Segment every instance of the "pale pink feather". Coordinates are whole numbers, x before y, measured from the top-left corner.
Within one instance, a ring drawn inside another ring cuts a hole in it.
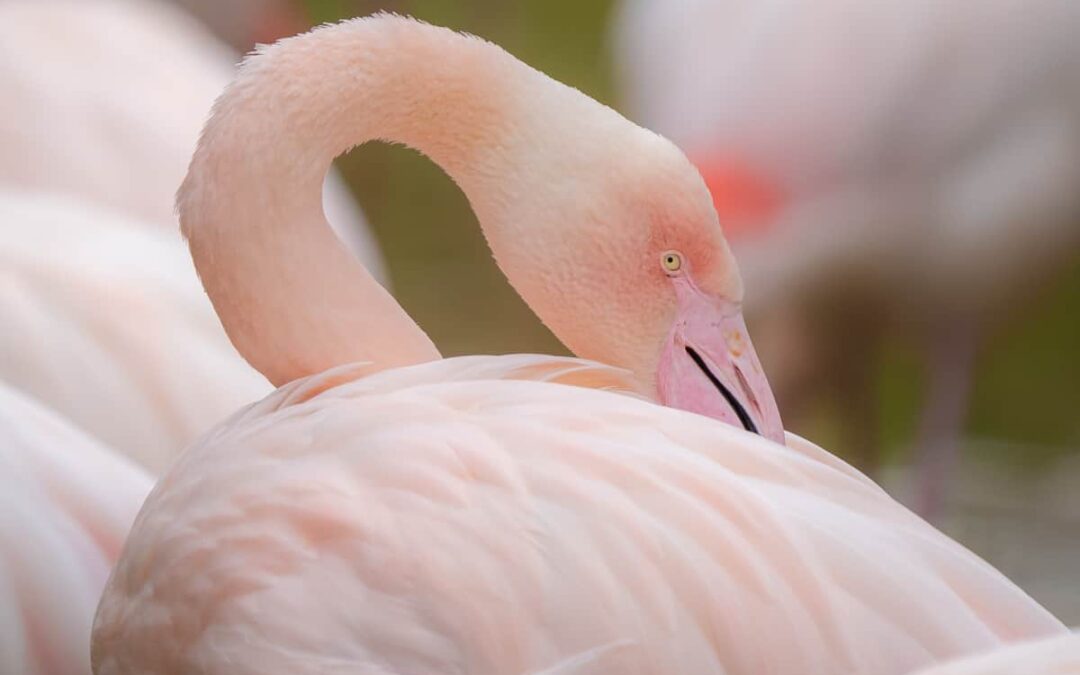
[[[457,358],[363,376],[363,367],[345,367],[291,384],[233,417],[185,455],[155,490],[138,520],[100,609],[95,637],[97,675],[207,673],[525,673],[572,665],[570,672],[671,673],[901,673],[935,661],[1064,630],[1060,623],[987,564],[900,506],[868,479],[795,436],[793,450],[695,415],[608,392],[515,378],[536,369],[601,377],[618,390],[622,374],[574,359],[517,356]]]
[[[271,388],[234,353],[208,303],[177,230],[173,200],[213,101],[230,79],[239,58],[183,12],[159,0],[10,0],[0,5],[0,157],[0,377],[42,401],[95,436],[154,471],[161,471],[188,442],[240,406],[265,395]],[[381,277],[380,257],[360,212],[337,175],[331,172],[324,189],[327,217],[352,254],[359,257],[375,277]]]
[[[1010,645],[996,650],[921,670],[911,675],[1080,675],[1080,634],[1074,633]]]
[[[185,445],[240,406],[260,398],[271,389],[264,379],[233,352],[201,288],[179,236],[148,227],[116,213],[77,199],[46,193],[17,193],[0,189],[0,313],[4,325],[0,333],[0,379],[40,400],[111,447],[155,472],[163,471]]]
[[[152,227],[175,231],[174,198],[213,102],[232,77],[240,57],[185,12],[162,0],[8,0],[0,3],[0,137],[0,184],[31,191],[53,191],[86,199]],[[338,234],[377,278],[383,278],[381,257],[363,216],[337,172],[331,172],[323,189],[328,219]]]
[[[100,594],[130,526],[152,483],[148,475],[36,402],[0,384],[0,598],[0,672],[9,675],[90,675],[90,629]]]

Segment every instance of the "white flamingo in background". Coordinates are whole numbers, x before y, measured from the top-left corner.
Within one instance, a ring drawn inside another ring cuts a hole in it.
[[[237,356],[227,340],[192,269],[190,257],[174,235],[78,200],[53,193],[0,192],[0,298],[0,380],[33,396],[112,447],[155,472],[163,470],[183,446],[240,406],[259,399],[269,391],[268,383]]]
[[[1062,625],[991,567],[916,517],[843,462],[795,436],[785,438],[739,315],[740,279],[700,176],[675,146],[477,38],[394,16],[380,15],[323,28],[282,42],[251,58],[215,108],[179,197],[181,222],[203,281],[234,343],[280,390],[211,431],[170,469],[140,512],[98,610],[92,657],[96,674],[323,673],[903,673],[936,660],[1065,631]],[[574,351],[612,364],[543,356],[441,358],[426,336],[332,236],[318,207],[318,186],[334,155],[373,138],[401,142],[423,152],[445,169],[467,195],[500,266],[533,309]],[[640,400],[653,398],[733,423]]]
[[[988,320],[1007,315],[1056,270],[1077,259],[1080,242],[1080,4],[1069,0],[904,1],[828,0],[624,0],[615,24],[618,59],[628,105],[637,119],[686,147],[710,184],[722,222],[739,234],[731,239],[752,293],[746,303],[785,411],[820,397],[824,386],[838,385],[855,452],[870,467],[879,441],[874,430],[873,357],[887,320],[900,320],[927,342],[929,383],[918,437],[919,509],[935,513],[962,432],[978,338]]]
[[[1053,637],[1011,645],[983,654],[979,654],[921,670],[911,675],[1077,675],[1080,671],[1080,634],[1071,633]]]
[[[237,55],[181,10],[158,0],[8,0],[0,3],[0,133],[0,185],[31,190],[48,190],[74,195],[175,232],[174,198],[214,99],[234,75]],[[326,180],[325,205],[329,221],[358,257],[381,279],[382,261],[361,213],[335,172]]]
[[[0,598],[0,671],[6,675],[90,675],[90,630],[101,591],[135,515],[151,488],[151,478],[133,464],[111,452],[39,404],[0,383]]]
[[[234,409],[268,394],[267,383],[239,359],[224,335],[194,274],[187,251],[175,230],[174,198],[213,100],[234,73],[232,53],[177,9],[154,1],[0,2],[0,181],[0,316],[0,378],[36,397],[103,441],[157,472],[185,445]],[[380,274],[379,257],[358,210],[339,181],[331,175],[325,193],[327,214],[351,250]]]

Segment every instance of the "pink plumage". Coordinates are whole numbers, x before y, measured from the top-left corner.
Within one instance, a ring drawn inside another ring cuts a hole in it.
[[[790,436],[791,450],[702,417],[608,392],[532,379],[529,369],[599,376],[618,386],[620,373],[573,359],[516,356],[457,358],[365,376],[363,368],[345,367],[291,384],[232,418],[184,456],[155,491],[136,524],[100,610],[95,633],[97,674],[362,672],[411,673],[527,673],[590,654],[589,673],[900,673],[937,660],[1064,630],[1058,622],[995,570],[900,506],[869,480],[806,441]]]
[[[398,17],[382,15],[323,28],[280,43],[251,59],[216,108],[179,196],[181,222],[203,281],[237,349],[282,388],[213,429],[172,467],[145,504],[100,605],[92,643],[96,675],[327,673],[903,673],[933,661],[1065,631],[1058,621],[987,564],[910,513],[860,473],[805,440],[763,433],[780,425],[738,312],[742,286],[700,177],[675,147],[483,41]],[[373,137],[409,143],[440,163],[467,194],[502,269],[534,309],[573,349],[619,366],[545,355],[443,359],[407,314],[334,241],[318,208],[317,187],[334,154]],[[709,417],[658,405],[655,398],[694,409],[710,396]]]
[[[101,445],[40,404],[0,384],[0,597],[0,672],[13,675],[90,675],[90,631],[95,609],[107,577],[138,510],[151,487],[151,478],[131,463]]]
[[[35,1],[0,2],[0,200],[0,363],[0,378],[34,396],[105,443],[155,471],[161,471],[187,443],[241,405],[265,395],[271,387],[236,356],[206,300],[177,231],[173,199],[214,99],[229,81],[238,57],[184,13],[158,0]],[[325,183],[326,211],[349,249],[379,277],[382,263],[361,213],[335,173]]]
[[[17,192],[0,189],[0,285],[0,304],[5,326],[0,332],[0,379],[36,398],[96,438],[154,472],[163,471],[187,443],[240,406],[264,396],[271,387],[233,352],[201,289],[186,251],[176,236],[92,203],[48,192]]]
[[[990,652],[952,661],[948,663],[920,670],[912,675],[1075,675],[1080,672],[1080,634],[1070,633],[1049,638],[1010,645]]]

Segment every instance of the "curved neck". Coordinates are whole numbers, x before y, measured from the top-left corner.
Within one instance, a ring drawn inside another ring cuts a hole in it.
[[[477,201],[506,199],[510,146],[522,83],[538,74],[490,43],[399,17],[382,15],[326,27],[283,41],[250,58],[215,107],[178,197],[180,220],[201,279],[233,343],[246,359],[276,385],[348,362],[367,361],[382,369],[440,358],[432,342],[395,301],[342,246],[328,226],[322,211],[321,186],[333,158],[354,146],[376,139],[406,144],[428,155],[460,185],[478,213],[486,209]]]

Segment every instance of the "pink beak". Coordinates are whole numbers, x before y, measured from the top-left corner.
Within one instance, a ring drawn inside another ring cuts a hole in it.
[[[750,339],[738,303],[714,300],[696,287],[687,275],[672,280],[676,288],[679,305],[678,315],[661,357],[658,373],[658,392],[662,404],[711,417],[784,444],[784,432],[777,405]]]

